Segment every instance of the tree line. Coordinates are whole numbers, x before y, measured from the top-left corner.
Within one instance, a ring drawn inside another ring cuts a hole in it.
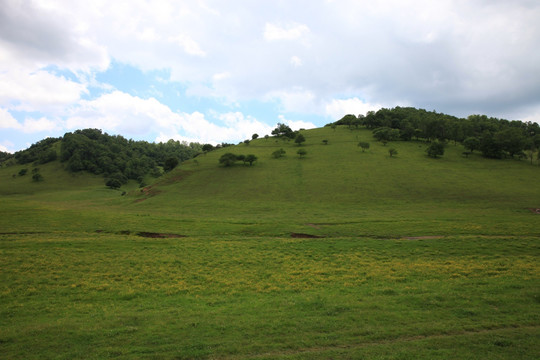
[[[345,125],[352,129],[362,126],[372,130],[375,139],[382,142],[395,141],[424,140],[430,142],[445,142],[462,143],[470,153],[478,149],[487,158],[524,157],[530,156],[540,148],[540,125],[533,122],[512,121],[481,115],[471,115],[466,118],[460,118],[445,114],[408,107],[396,107],[391,109],[383,108],[377,111],[371,111],[357,116],[350,114],[326,126]]]
[[[48,138],[34,144],[27,149],[15,153],[12,157],[19,164],[42,164],[58,159],[64,164],[67,170],[73,172],[87,171],[94,174],[103,174],[109,187],[118,187],[130,179],[137,180],[142,186],[145,175],[160,176],[163,170],[167,171],[177,166],[179,162],[192,158],[202,151],[202,145],[198,143],[189,143],[170,140],[165,143],[151,143],[144,141],[129,140],[119,135],[110,135],[98,129],[84,129],[70,132],[59,138]],[[5,156],[6,161],[11,157]]]

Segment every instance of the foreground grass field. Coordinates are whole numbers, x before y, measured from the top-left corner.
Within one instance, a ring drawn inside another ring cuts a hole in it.
[[[298,159],[295,145],[270,138],[212,152],[184,164],[146,188],[126,187],[127,195],[104,188],[102,178],[64,173],[57,162],[42,166],[43,183],[32,183],[29,178],[11,176],[18,168],[0,169],[0,358],[9,359],[164,359],[422,359],[540,359],[540,216],[528,209],[540,208],[540,187],[534,185],[540,169],[523,161],[490,161],[475,155],[465,160],[459,146],[449,146],[443,159],[426,159],[423,143],[374,144],[369,132],[327,128],[306,131],[306,159]],[[218,158],[227,151],[258,155],[259,161],[253,166],[218,167]],[[282,147],[287,151],[286,158],[274,159],[269,154]],[[364,153],[355,145],[362,140],[371,141],[371,148]],[[398,157],[388,157],[389,146],[399,149]]]

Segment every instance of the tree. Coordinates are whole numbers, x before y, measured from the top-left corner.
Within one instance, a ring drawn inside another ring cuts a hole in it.
[[[439,156],[442,156],[444,153],[444,143],[437,141],[433,141],[430,145],[426,150],[426,151],[429,157],[436,158]]]
[[[34,182],[38,182],[43,181],[43,177],[39,172],[35,172],[34,174],[33,172],[32,179]]]
[[[173,169],[179,164],[179,160],[175,157],[170,157],[166,159],[164,165],[164,169],[165,171],[169,171]]]
[[[370,144],[366,142],[360,142],[359,141],[358,146],[362,148],[362,152],[363,152],[368,149],[370,148]]]
[[[306,141],[305,137],[300,133],[296,135],[295,142],[297,144],[300,146],[302,145],[302,143]]]
[[[246,146],[250,144],[250,140],[248,139],[244,140],[243,142]]]
[[[238,158],[237,155],[236,155],[232,153],[226,153],[222,155],[219,160],[219,163],[224,165],[226,167],[232,166],[236,162]]]
[[[272,130],[271,134],[280,137],[284,137],[292,139],[295,135],[291,128],[285,124],[281,123],[278,123],[276,129]]]
[[[377,141],[379,141],[383,143],[385,146],[387,142],[395,140],[399,138],[400,133],[398,129],[393,129],[389,127],[380,127],[382,128],[378,128],[373,131],[373,135]]]
[[[280,158],[284,156],[286,152],[285,151],[283,148],[279,148],[281,149],[277,150],[272,153],[272,157],[277,158],[275,159]]]
[[[254,163],[253,162],[257,161],[258,160],[257,156],[256,156],[253,154],[248,154],[245,158],[245,162],[248,162],[250,166]]]
[[[480,140],[476,137],[467,137],[463,142],[463,146],[472,153],[474,152],[474,150],[478,149],[480,145]]]
[[[241,161],[244,162],[245,165],[246,160],[246,156],[242,154],[239,155],[236,155],[236,159],[237,161]]]
[[[215,147],[211,144],[205,144],[203,145],[202,146],[202,151],[204,152],[208,152],[213,150],[214,148]]]
[[[394,157],[393,156],[398,154],[398,151],[395,149],[393,148],[391,148],[388,150],[390,157]]]
[[[328,141],[329,140],[326,139],[322,140],[322,141],[324,145],[328,145]]]
[[[23,176],[27,174],[28,170],[29,169],[23,168],[25,169],[21,169],[18,174],[19,176]]]
[[[297,152],[297,153],[301,159],[303,157],[307,154],[307,151],[304,149],[299,149]]]
[[[112,189],[116,189],[120,188],[122,184],[121,183],[118,179],[113,178],[106,180],[106,186]]]
[[[259,136],[259,135],[255,133],[255,134],[252,135],[252,140],[254,140],[258,138]]]

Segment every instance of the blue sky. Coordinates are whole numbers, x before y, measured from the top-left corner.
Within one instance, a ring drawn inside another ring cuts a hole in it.
[[[404,0],[370,1],[349,0],[241,1],[201,0],[197,1],[137,0],[126,1],[4,0],[0,10],[0,150],[14,152],[44,138],[83,128],[97,128],[129,138],[158,142],[170,139],[207,143],[238,142],[251,137],[252,133],[269,134],[279,121],[297,129],[322,126],[349,113],[360,114],[383,107],[412,106],[465,117],[471,114],[484,114],[501,118],[540,122],[540,2],[531,0],[411,1]]]

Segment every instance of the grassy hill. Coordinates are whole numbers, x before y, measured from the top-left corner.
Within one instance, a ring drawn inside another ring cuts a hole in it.
[[[118,191],[105,188],[102,176],[65,172],[58,160],[39,166],[44,181],[31,181],[32,165],[0,168],[0,359],[104,359],[193,359],[327,359],[331,358],[428,359],[535,359],[539,357],[540,319],[540,216],[528,209],[540,208],[539,166],[516,160],[488,160],[476,154],[463,158],[461,145],[448,145],[444,157],[435,160],[425,155],[426,142],[375,143],[369,130],[341,127],[304,130],[306,157],[299,158],[295,142],[269,138],[213,151],[186,162],[158,179],[147,178],[144,189],[132,182]],[[256,155],[259,160],[252,166],[219,167],[218,159],[226,152]],[[287,154],[276,160],[270,154],[281,147]],[[365,153],[356,145],[362,140],[372,143]],[[389,157],[388,148],[398,149],[397,156]],[[16,175],[24,167],[28,168],[27,176]]]

